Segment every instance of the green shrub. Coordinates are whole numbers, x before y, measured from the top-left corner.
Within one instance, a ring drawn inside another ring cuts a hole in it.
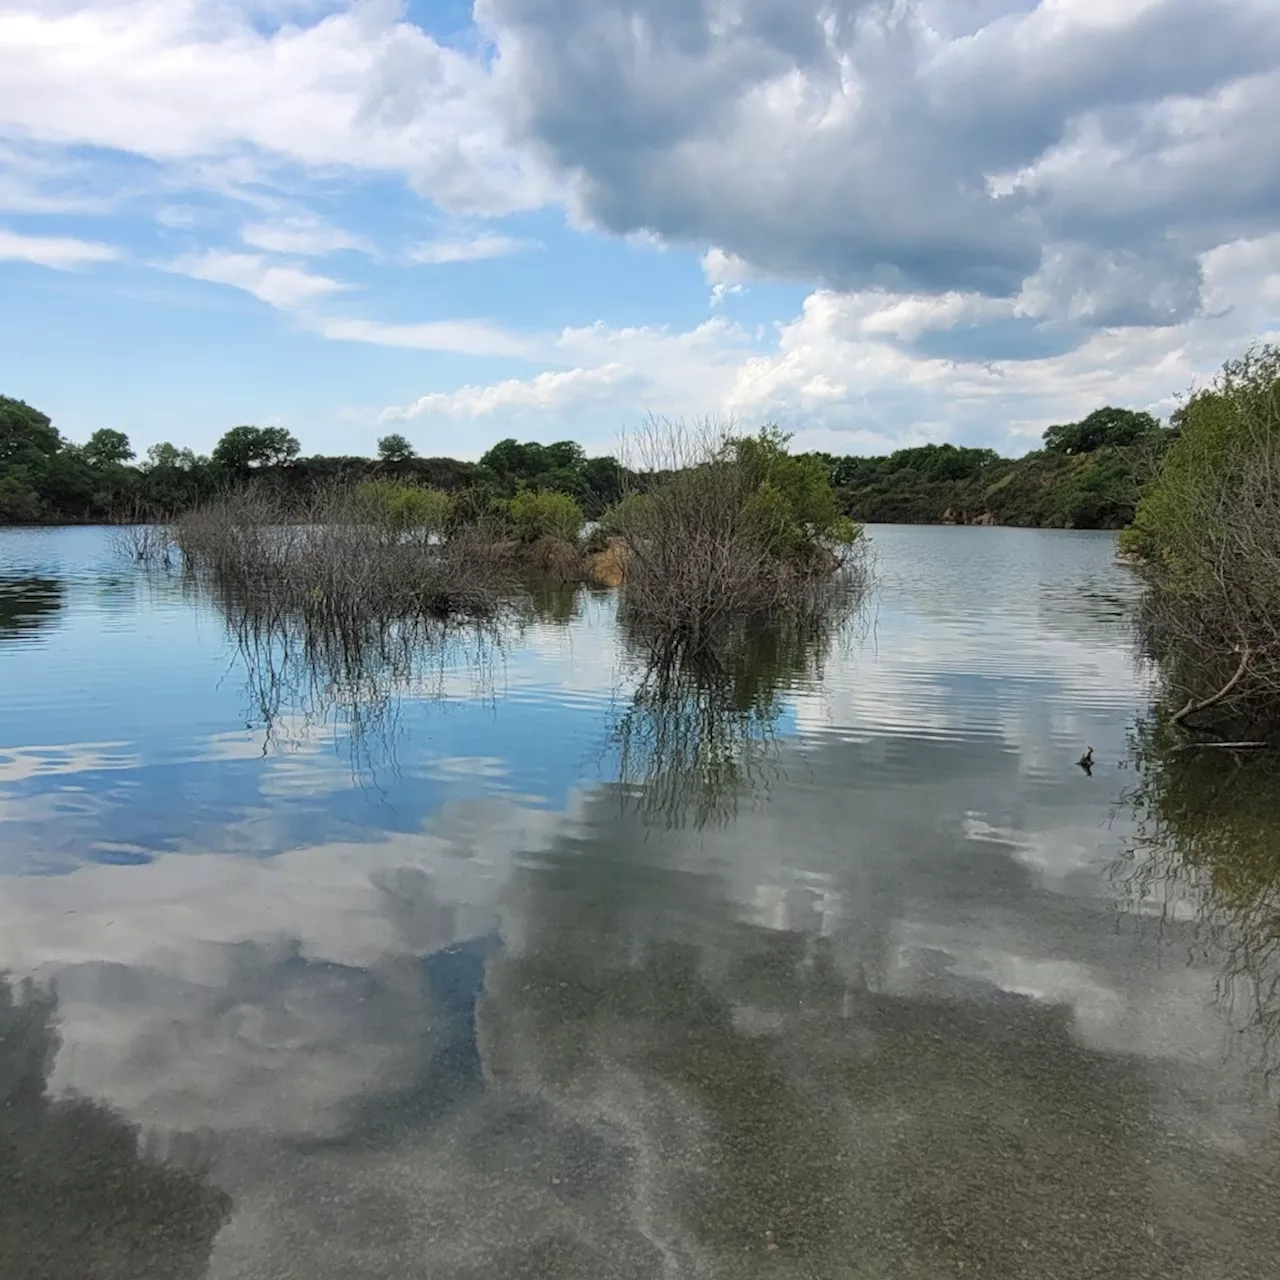
[[[442,491],[391,481],[370,481],[360,486],[359,495],[376,517],[398,532],[411,533],[426,537],[441,536],[447,531],[453,515],[453,501],[450,495]]]
[[[547,537],[568,542],[576,542],[581,532],[585,519],[582,509],[574,499],[563,493],[543,490],[522,490],[506,503],[506,516],[513,535],[518,541],[531,542]]]

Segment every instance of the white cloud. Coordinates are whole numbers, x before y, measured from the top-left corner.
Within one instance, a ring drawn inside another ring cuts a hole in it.
[[[0,260],[19,261],[64,270],[95,263],[114,260],[120,256],[115,248],[106,244],[65,237],[26,235],[0,228]]]
[[[748,264],[735,255],[713,246],[702,255],[700,262],[706,282],[711,286],[711,302],[713,306],[720,304],[726,295],[740,293],[752,274]]]
[[[292,216],[272,222],[256,222],[244,226],[241,231],[241,238],[245,244],[268,252],[306,257],[323,256],[346,250],[368,251],[367,241],[344,229],[307,216]]]
[[[533,348],[528,340],[482,321],[472,320],[455,320],[400,324],[358,319],[318,319],[313,327],[324,337],[337,341],[365,343],[396,348],[452,352],[458,354],[484,356],[529,357]]]
[[[6,5],[0,12],[0,131],[52,145],[112,148],[169,166],[202,158],[243,157],[262,176],[281,163],[402,175],[432,201],[465,213],[493,213],[537,205],[550,190],[531,156],[508,145],[483,65],[458,51],[442,46],[385,3],[366,3],[264,31],[251,5],[203,3],[199,0],[120,0],[111,4]]]
[[[344,290],[350,287],[328,277],[313,274],[293,265],[281,265],[259,255],[216,251],[211,251],[202,255],[181,259],[172,265],[173,270],[200,280],[223,284],[248,292],[263,302],[277,309],[289,310]]]
[[[382,421],[434,417],[473,419],[511,410],[563,411],[570,407],[581,407],[584,403],[606,399],[630,374],[621,364],[610,364],[593,369],[576,369],[560,372],[543,372],[528,380],[509,379],[489,386],[467,386],[453,392],[429,394],[404,407],[390,407],[381,414]]]
[[[1024,301],[952,291],[941,294],[814,291],[794,318],[776,327],[766,345],[720,316],[684,332],[658,327],[613,328],[601,323],[529,339],[526,355],[548,365],[540,375],[426,394],[410,405],[390,407],[383,416],[472,423],[499,410],[519,413],[523,428],[543,435],[575,429],[599,442],[651,410],[674,415],[725,414],[749,426],[773,419],[796,431],[798,446],[840,452],[875,452],[947,438],[1019,451],[1034,446],[1047,425],[1081,416],[1107,402],[1169,413],[1178,395],[1255,336],[1274,334],[1280,295],[1280,238],[1280,234],[1213,250],[1201,260],[1209,312],[1179,325],[1140,324],[1079,331],[1041,352],[1036,324],[1019,313]],[[1008,330],[1011,355],[994,361],[985,355],[993,331]]]
[[[481,233],[468,238],[446,239],[425,242],[413,247],[408,256],[411,262],[432,265],[477,261],[501,257],[536,249],[537,243],[527,239],[492,233]]]

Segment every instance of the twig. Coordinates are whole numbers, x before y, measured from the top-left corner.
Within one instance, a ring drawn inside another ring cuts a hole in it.
[[[1244,677],[1253,652],[1252,648],[1246,644],[1242,651],[1239,665],[1235,673],[1218,692],[1199,702],[1189,699],[1186,705],[1172,717],[1171,723],[1186,729],[1185,721],[1191,715],[1201,712],[1219,704],[1227,698]]]

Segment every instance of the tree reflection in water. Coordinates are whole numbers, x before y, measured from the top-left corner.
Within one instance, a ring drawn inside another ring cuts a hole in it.
[[[325,728],[344,734],[354,770],[372,772],[378,759],[395,764],[401,706],[405,700],[442,699],[458,690],[471,697],[486,697],[493,689],[493,668],[501,652],[507,614],[483,620],[429,615],[311,618],[292,610],[247,602],[232,592],[218,592],[214,598],[243,665],[253,717],[265,731],[264,754],[281,740],[284,725],[294,737]]]
[[[1269,1080],[1280,1070],[1280,763],[1272,752],[1238,753],[1189,743],[1159,722],[1141,725],[1135,742],[1140,778],[1129,798],[1137,813],[1136,834],[1113,876],[1142,912],[1158,914],[1163,921],[1191,920],[1201,953],[1219,965],[1218,994],[1237,1029],[1253,1032]]]
[[[230,1198],[209,1183],[194,1151],[177,1153],[178,1143],[164,1156],[144,1149],[139,1129],[96,1101],[82,1097],[50,1098],[47,1083],[59,1043],[56,1027],[57,996],[29,982],[14,984],[0,977],[0,1276],[20,1280],[199,1280],[207,1271],[213,1239],[231,1210]]]
[[[58,580],[38,577],[0,578],[0,644],[10,641],[23,642],[50,625],[63,606],[63,585]]]
[[[623,610],[620,620],[628,658],[621,709],[613,724],[612,744],[617,754],[619,790],[625,801],[667,826],[701,826],[730,819],[744,795],[763,800],[777,765],[775,732],[789,692],[820,681],[825,656],[852,614],[852,593],[832,598],[822,612],[763,622],[743,621],[728,644],[715,652],[689,650],[675,637],[655,637],[636,626]]]

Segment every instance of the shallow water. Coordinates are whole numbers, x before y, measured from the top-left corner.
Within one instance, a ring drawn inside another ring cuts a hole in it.
[[[1151,676],[1129,636],[1137,585],[1105,533],[875,527],[876,583],[862,616],[814,649],[762,651],[731,688],[654,694],[605,594],[549,593],[535,622],[497,637],[465,634],[349,672],[272,644],[248,650],[209,597],[123,562],[102,529],[0,532],[0,970],[0,1276],[360,1280],[365,1277],[1270,1277],[1280,1275],[1280,1111],[1263,1086],[1264,1045],[1223,996],[1223,959],[1197,930],[1197,910],[1127,876],[1132,726],[1149,704]],[[1091,776],[1074,764],[1087,743],[1096,751]]]

